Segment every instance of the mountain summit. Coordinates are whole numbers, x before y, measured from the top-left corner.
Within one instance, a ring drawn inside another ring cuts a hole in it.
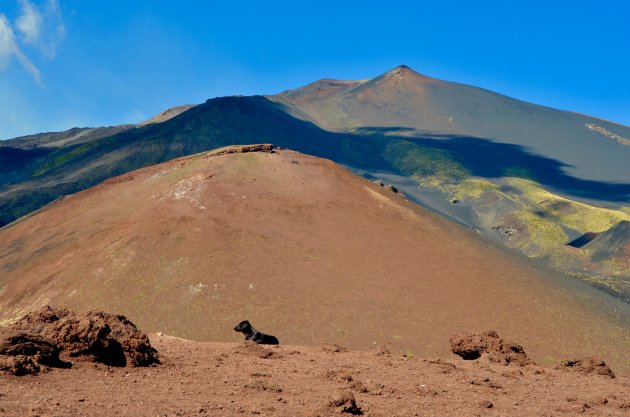
[[[405,76],[417,77],[430,78],[417,72],[408,66],[403,64],[396,67],[384,73],[381,77],[407,77]]]

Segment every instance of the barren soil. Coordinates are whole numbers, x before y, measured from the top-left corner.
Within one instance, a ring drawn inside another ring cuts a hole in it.
[[[630,379],[623,377],[612,379],[597,375],[584,375],[529,365],[525,367],[497,365],[482,361],[464,361],[453,355],[447,360],[413,358],[379,351],[349,351],[334,345],[308,347],[285,345],[270,347],[239,343],[194,342],[163,335],[152,334],[151,342],[158,349],[163,364],[144,368],[120,368],[80,362],[71,369],[54,369],[38,376],[17,377],[0,375],[0,414],[4,416],[225,416],[240,415],[295,416],[339,415],[344,408],[343,399],[353,395],[359,410],[368,416],[571,416],[576,415],[605,416],[627,416],[630,409]]]

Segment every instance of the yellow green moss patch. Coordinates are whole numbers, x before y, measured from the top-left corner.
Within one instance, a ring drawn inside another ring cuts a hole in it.
[[[539,256],[567,242],[568,237],[561,226],[548,219],[539,216],[525,208],[514,213],[521,223],[526,226],[530,238],[528,243],[523,244],[525,252],[530,256]]]
[[[499,186],[487,180],[476,178],[468,178],[458,183],[447,186],[447,190],[450,198],[462,200],[477,199],[481,197],[486,191],[495,190],[500,190]]]
[[[527,179],[510,177],[506,179],[507,183],[521,191],[520,199],[532,207],[533,211],[543,211],[547,217],[552,218],[558,223],[584,233],[589,232],[602,232],[612,227],[623,220],[630,220],[630,208],[626,207],[619,210],[603,208],[589,205],[558,196],[544,189],[540,184]]]

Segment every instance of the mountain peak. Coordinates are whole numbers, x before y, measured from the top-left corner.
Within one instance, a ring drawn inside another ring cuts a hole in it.
[[[384,77],[389,78],[399,78],[411,76],[414,77],[420,77],[427,78],[427,77],[417,72],[408,66],[403,64],[396,67],[383,74]]]

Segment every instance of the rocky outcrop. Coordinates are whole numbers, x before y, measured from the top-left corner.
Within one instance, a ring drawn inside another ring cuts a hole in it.
[[[147,336],[138,330],[134,324],[123,316],[94,311],[83,314],[75,313],[67,310],[46,307],[26,316],[9,328],[13,331],[19,331],[47,341],[69,358],[79,358],[85,360],[102,363],[112,366],[147,366],[154,363],[159,363],[157,352],[151,345]]]
[[[498,336],[496,331],[491,330],[478,334],[461,334],[455,335],[450,338],[451,348],[452,352],[466,360],[472,360],[484,358],[494,363],[509,364],[514,364],[520,366],[525,366],[534,362],[529,358],[520,345],[507,342]]]
[[[257,144],[253,145],[246,145],[229,147],[216,152],[212,152],[207,155],[209,156],[219,156],[228,154],[243,153],[255,152],[272,153],[274,148],[274,144]]]
[[[568,371],[581,373],[585,375],[592,374],[600,375],[608,377],[612,379],[616,377],[608,365],[600,358],[596,356],[593,356],[588,358],[565,360],[561,364],[555,368]]]
[[[630,140],[625,138],[610,131],[596,124],[592,123],[586,123],[585,127],[602,135],[610,139],[614,140],[623,145],[630,146]]]
[[[55,367],[70,367],[71,364],[63,361],[59,358],[60,348],[52,341],[33,334],[12,329],[3,329],[0,333],[0,370],[15,375],[37,374],[44,368],[48,366]]]

